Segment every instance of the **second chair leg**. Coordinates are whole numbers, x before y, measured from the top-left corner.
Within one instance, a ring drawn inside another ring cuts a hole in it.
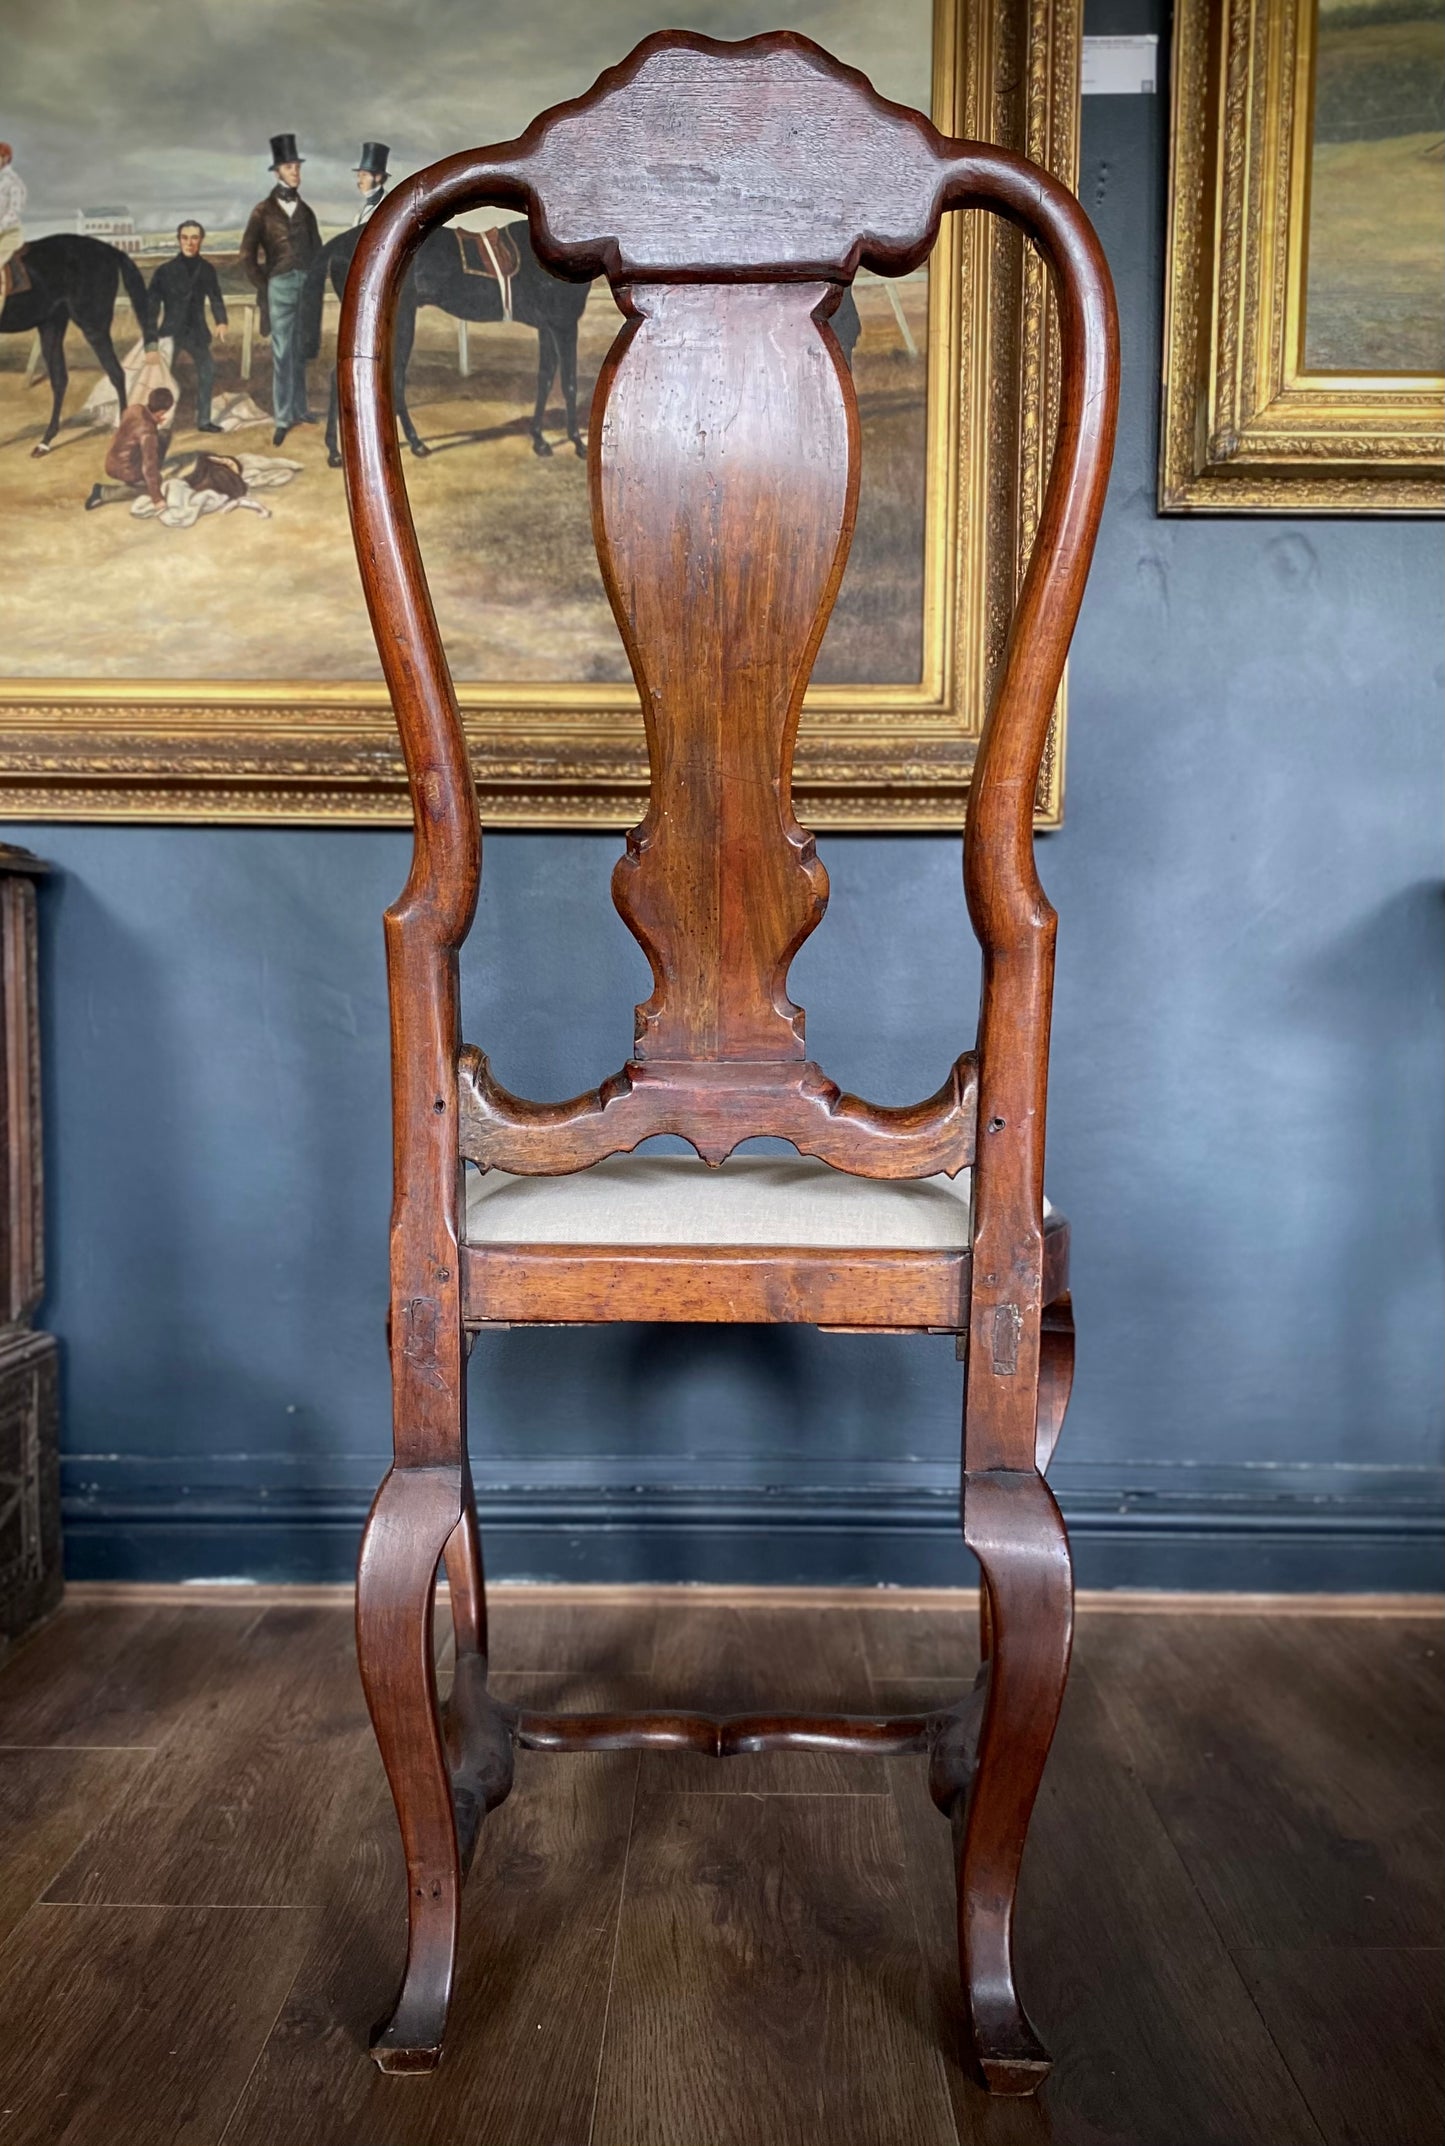
[[[408,1877],[408,1952],[403,1982],[391,2015],[376,2031],[372,2053],[384,2071],[428,2071],[438,2063],[455,1967],[462,1875],[451,1775],[438,1716],[432,1633],[436,1568],[461,1519],[462,1473],[454,1468],[393,1468],[379,1490],[363,1538],[357,1585],[357,1640],[363,1685],[400,1823]]]
[[[484,1575],[474,1495],[469,1466],[464,1463],[462,1475],[462,1513],[447,1543],[444,1555],[450,1597],[452,1621],[457,1655],[476,1654],[486,1661],[488,1645]]]
[[[462,1514],[444,1550],[455,1643],[455,1662],[451,1697],[443,1713],[444,1740],[451,1765],[459,1856],[463,1875],[467,1871],[483,1817],[505,1799],[512,1787],[514,1755],[509,1727],[487,1688],[488,1642],[481,1543],[469,1466],[464,1460],[462,1472]]]
[[[965,1539],[980,1561],[987,1598],[988,1669],[977,1755],[967,1796],[957,1798],[952,1811],[957,1849],[960,1960],[979,2065],[992,2093],[1033,2093],[1046,2075],[1050,2062],[1025,2013],[1014,1984],[1013,1915],[1025,1839],[1062,1699],[1072,1638],[1072,1567],[1062,1519],[1041,1474],[999,1471],[969,1474],[964,1493]]]

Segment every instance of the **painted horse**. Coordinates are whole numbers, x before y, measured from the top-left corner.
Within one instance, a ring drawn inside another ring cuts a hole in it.
[[[124,374],[112,340],[112,323],[118,291],[123,282],[146,345],[154,341],[149,295],[138,267],[127,254],[103,241],[85,235],[60,233],[30,241],[11,262],[12,275],[18,263],[28,275],[30,289],[11,290],[0,313],[0,333],[38,332],[52,394],[49,424],[31,454],[38,456],[49,452],[60,423],[68,376],[64,345],[71,320],[80,328],[124,408],[126,397]]]
[[[553,380],[560,374],[567,435],[579,457],[586,453],[577,418],[577,329],[587,300],[588,283],[556,277],[536,260],[526,221],[522,219],[486,235],[451,227],[433,232],[422,245],[402,289],[392,347],[397,415],[413,455],[431,452],[412,423],[404,383],[415,337],[416,311],[428,303],[459,319],[484,323],[513,319],[537,330],[539,341],[536,395],[529,429],[535,455],[552,454],[543,426]],[[308,362],[320,355],[323,305],[327,283],[340,298],[361,231],[354,227],[329,240],[308,271],[302,295],[301,332]],[[850,363],[861,325],[850,289],[845,291],[833,318],[833,329]],[[333,365],[326,430],[330,466],[340,467],[336,379]]]
[[[480,234],[444,227],[424,240],[403,286],[397,314],[393,351],[397,412],[407,442],[415,456],[430,452],[415,428],[406,400],[405,380],[414,342],[417,309],[430,304],[463,321],[485,323],[512,319],[536,330],[538,337],[537,388],[530,429],[534,452],[542,457],[553,452],[542,428],[553,380],[560,375],[567,435],[579,456],[586,453],[578,428],[576,405],[578,325],[587,300],[588,284],[560,279],[542,267],[532,249],[526,221],[508,224],[479,245]],[[320,355],[323,300],[327,282],[339,298],[361,231],[351,228],[330,240],[310,267],[302,294],[301,329],[307,360]],[[330,464],[339,468],[335,372],[333,366],[326,435]]]

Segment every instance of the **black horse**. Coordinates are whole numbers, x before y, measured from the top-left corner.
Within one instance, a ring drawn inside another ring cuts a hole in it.
[[[0,334],[38,330],[52,393],[51,418],[32,455],[47,454],[59,428],[68,375],[64,347],[67,328],[72,318],[81,330],[125,408],[126,396],[124,374],[112,341],[112,323],[118,288],[123,281],[147,346],[154,340],[149,296],[139,269],[125,253],[105,242],[88,236],[62,233],[30,241],[19,258],[30,277],[30,290],[11,293],[0,312]]]
[[[530,429],[534,453],[545,457],[553,452],[542,428],[553,380],[560,373],[568,437],[580,457],[587,452],[577,421],[577,338],[589,283],[557,277],[540,264],[532,248],[527,221],[515,221],[502,230],[515,247],[519,264],[510,284],[511,317],[537,330],[539,341],[537,387]],[[414,342],[417,307],[428,303],[466,321],[497,322],[505,318],[500,283],[465,266],[457,230],[447,227],[428,235],[403,286],[394,332],[393,371],[396,412],[413,455],[424,456],[431,451],[415,429],[406,400],[405,378]],[[351,228],[329,241],[308,271],[302,296],[301,329],[307,361],[319,357],[326,282],[340,298],[361,232]],[[831,323],[849,366],[862,325],[850,288],[844,291]],[[336,376],[333,366],[326,429],[329,463],[340,468]]]
[[[568,437],[579,455],[586,453],[578,428],[576,405],[578,324],[586,304],[588,284],[560,279],[541,266],[532,249],[527,223],[519,220],[503,228],[515,249],[518,265],[510,281],[511,318],[536,330],[539,340],[536,396],[530,429],[534,452],[544,457],[552,452],[542,426],[553,381],[560,374]],[[500,282],[466,267],[457,229],[444,228],[427,236],[404,283],[397,314],[393,351],[397,413],[411,452],[423,456],[430,451],[416,430],[406,401],[405,378],[414,343],[417,308],[428,304],[464,321],[498,322],[506,318]],[[339,297],[361,232],[352,228],[329,241],[310,268],[303,291],[300,325],[307,359],[319,356],[326,281]],[[326,436],[330,464],[339,468],[336,382],[333,367]]]

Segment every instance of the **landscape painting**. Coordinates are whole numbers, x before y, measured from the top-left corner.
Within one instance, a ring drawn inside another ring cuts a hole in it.
[[[1175,0],[1172,28],[1170,162],[1158,496],[1166,513],[1439,514],[1445,502],[1445,0]]]
[[[3,666],[10,678],[347,683],[379,676],[349,539],[335,439],[333,366],[340,291],[359,225],[390,183],[440,155],[518,133],[539,109],[582,91],[659,21],[649,0],[540,0],[520,11],[491,0],[414,0],[405,10],[292,0],[283,11],[220,0],[151,0],[141,36],[132,13],[71,0],[24,0],[10,11],[3,95],[0,236],[10,288],[0,320],[0,485],[10,561]],[[405,374],[409,487],[449,653],[458,681],[513,685],[623,683],[629,674],[591,549],[584,455],[591,388],[621,319],[606,282],[578,286],[541,269],[516,213],[483,212],[432,238],[418,266],[413,342]],[[815,676],[844,685],[918,684],[922,673],[928,290],[925,272],[892,285],[864,276],[836,324],[851,356],[861,408],[863,494],[849,574]],[[866,71],[887,95],[928,107],[933,49],[931,0],[809,0],[788,21]],[[669,11],[668,22],[733,38],[776,25],[777,8],[732,1]]]
[[[1445,369],[1445,0],[1320,0],[1315,46],[1304,318],[1304,366],[1310,372],[1439,376]]]
[[[781,27],[804,34],[953,135],[992,140],[1076,184],[1081,0],[700,0],[659,13],[655,0],[408,0],[147,0],[140,11],[67,0],[9,0],[0,84],[0,499],[8,534],[0,666],[0,817],[406,822],[409,791],[352,552],[335,426],[334,373],[341,294],[364,225],[403,178],[445,155],[512,138],[548,107],[577,96],[663,23],[731,41]],[[848,567],[802,713],[794,778],[800,807],[813,826],[960,828],[979,741],[1043,496],[1061,358],[1044,268],[1015,232],[967,212],[945,217],[929,263],[899,280],[860,274],[832,316],[861,412],[861,501]],[[564,280],[543,269],[517,212],[483,207],[428,235],[398,311],[405,476],[489,824],[629,826],[642,815],[649,780],[641,712],[591,546],[586,457],[592,389],[622,320],[607,283]],[[1039,790],[1039,824],[1056,825],[1063,805],[1063,697]]]

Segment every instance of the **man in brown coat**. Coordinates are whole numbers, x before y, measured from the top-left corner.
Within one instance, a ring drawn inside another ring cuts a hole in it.
[[[124,410],[103,464],[111,484],[96,483],[85,503],[87,511],[111,503],[134,500],[143,491],[158,509],[166,506],[161,484],[161,468],[174,417],[174,397],[169,389],[153,389],[144,404],[132,403]]]
[[[316,421],[307,408],[305,366],[299,335],[299,307],[306,273],[323,245],[316,218],[299,193],[302,162],[293,133],[271,137],[272,167],[278,183],[269,195],[253,209],[241,241],[238,258],[258,293],[261,334],[269,337],[272,345],[274,444],[280,446],[294,424]]]

